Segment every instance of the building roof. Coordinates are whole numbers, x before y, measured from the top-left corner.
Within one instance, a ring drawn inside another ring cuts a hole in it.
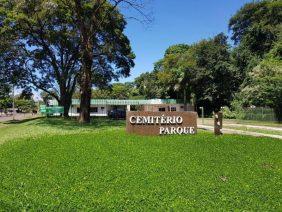
[[[91,105],[131,105],[151,105],[170,104],[176,104],[177,102],[177,100],[173,99],[160,99],[142,100],[126,100],[108,99],[92,99],[91,101]],[[78,105],[80,104],[80,100],[78,99],[72,99],[72,105]],[[56,100],[52,100],[48,102],[51,105],[58,105],[58,103]]]

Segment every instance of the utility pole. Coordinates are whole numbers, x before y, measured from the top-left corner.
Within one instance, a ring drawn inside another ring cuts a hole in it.
[[[204,123],[204,107],[200,107],[201,111],[202,123],[203,125]]]
[[[11,89],[13,89],[12,93],[13,99],[13,107],[12,105],[13,109],[13,115],[12,113],[13,117],[13,120],[15,120],[15,87],[13,82],[13,88]]]

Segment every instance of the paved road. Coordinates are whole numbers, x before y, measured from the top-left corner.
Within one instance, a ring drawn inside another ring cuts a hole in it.
[[[245,135],[249,135],[257,137],[268,137],[282,139],[282,136],[280,135],[276,135],[261,133],[246,131],[241,130],[229,129],[224,128],[223,130],[222,128],[222,132],[228,134],[236,134]],[[214,127],[213,126],[203,125],[198,125],[198,128],[201,129],[212,131],[214,130]],[[244,124],[243,126],[245,126]]]
[[[237,127],[241,127],[252,128],[256,129],[269,130],[278,131],[282,131],[282,127],[275,127],[263,126],[251,125],[235,124],[224,124],[224,126],[229,126],[233,127],[231,126]]]
[[[282,129],[282,124],[280,124],[276,122],[267,122],[261,121],[263,122],[258,121],[246,120],[226,119],[224,119],[223,122],[224,126],[226,126],[235,124],[237,124],[233,126],[237,126],[255,126],[257,129],[257,125],[259,127],[263,127],[265,130],[265,127],[272,127],[280,129]],[[200,118],[198,118],[198,122],[199,124],[213,126],[214,124],[214,120],[211,118],[205,118],[203,124],[203,120]]]
[[[22,120],[26,119],[35,118],[39,116],[37,115],[33,115],[29,113],[27,114],[15,114],[15,120]],[[0,122],[12,121],[13,120],[13,116],[11,115],[0,115]]]

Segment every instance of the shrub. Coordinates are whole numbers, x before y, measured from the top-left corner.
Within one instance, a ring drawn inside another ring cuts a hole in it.
[[[221,111],[223,112],[223,117],[227,119],[236,119],[236,113],[235,112],[230,110],[229,107],[225,106],[226,107],[223,107]]]

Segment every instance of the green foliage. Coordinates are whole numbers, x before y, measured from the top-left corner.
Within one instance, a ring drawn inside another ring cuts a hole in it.
[[[116,99],[129,99],[131,95],[132,92],[134,92],[134,88],[132,84],[124,84],[120,83],[116,83],[112,85],[111,90],[111,98]]]
[[[10,97],[6,97],[4,98],[0,98],[0,110],[2,110],[6,111],[8,108],[12,108],[12,99]]]
[[[232,39],[236,42],[234,43],[239,43],[251,52],[256,55],[262,57],[264,54],[269,52],[272,47],[273,43],[277,41],[278,37],[277,36],[279,32],[279,25],[281,25],[282,15],[282,1],[274,1],[264,0],[262,1],[256,1],[249,3],[245,5],[230,19],[229,26],[233,34]]]
[[[135,87],[134,83],[130,83],[126,82],[128,83],[113,83],[110,87],[101,89],[94,89],[92,92],[92,98],[97,99],[136,99],[140,98],[138,90]]]
[[[92,98],[95,99],[110,99],[111,94],[109,89],[95,89],[93,90],[92,91]]]
[[[185,44],[177,44],[179,45],[174,45],[168,48],[165,53],[165,56],[169,55],[182,54],[187,51],[190,47],[189,45]]]
[[[169,47],[165,54],[164,58],[155,64],[155,68],[153,72],[143,74],[135,80],[138,89],[141,94],[147,97],[176,98],[184,100],[198,106],[204,105],[208,113],[210,113],[214,110],[219,110],[222,105],[229,105],[234,93],[238,88],[238,81],[235,68],[231,64],[230,50],[227,41],[227,37],[222,33],[209,40],[203,40],[191,46],[185,45],[177,45]]]
[[[43,91],[43,92],[40,93],[40,97],[42,98],[44,104],[47,105],[48,105],[48,101],[53,99],[53,97],[48,93]]]
[[[242,119],[240,120],[244,119],[245,115],[245,113],[244,109],[243,109],[245,105],[242,104],[244,104],[242,100],[238,94],[236,94],[234,99],[231,103],[231,112],[232,110],[234,114],[235,113],[236,120],[237,119]]]
[[[194,88],[197,100],[199,105],[211,105],[211,109],[216,111],[220,110],[220,106],[229,105],[232,98],[233,93],[238,89],[236,86],[236,71],[231,64],[229,47],[227,43],[227,37],[221,33],[212,39],[200,41],[197,45],[195,43],[193,57],[195,58],[196,64],[195,70],[196,76],[196,83],[194,84]]]
[[[16,99],[15,102],[15,107],[21,112],[25,113],[29,113],[36,108],[35,102],[33,100],[23,99]]]
[[[282,110],[281,112],[282,105],[282,63],[278,61],[274,62],[268,60],[264,60],[256,67],[253,70],[250,74],[250,80],[249,84],[242,89],[240,95],[244,100],[246,105],[267,106],[275,109],[278,120],[282,121]]]
[[[89,125],[80,125],[72,121],[57,119],[40,119],[26,123],[5,125],[0,132],[0,141],[9,131],[11,136],[28,133],[29,139],[10,140],[0,147],[0,178],[2,182],[0,186],[0,206],[2,210],[110,210],[125,211],[140,210],[146,211],[167,210],[185,211],[198,210],[212,211],[219,210],[225,211],[234,210],[256,210],[260,211],[279,210],[281,195],[277,190],[280,180],[279,164],[281,164],[281,153],[282,143],[275,139],[232,135],[217,137],[210,133],[202,132],[195,136],[145,137],[125,134],[124,123],[103,121],[100,119]],[[40,133],[45,132],[41,137],[33,133]]]
[[[79,37],[74,25],[69,21],[71,20],[64,8],[59,6],[56,1],[47,1],[43,0],[31,1],[13,1],[3,0],[0,5],[2,29],[0,32],[1,36],[13,38],[6,52],[5,62],[6,70],[12,63],[14,68],[19,62],[21,65],[21,73],[24,73],[24,85],[31,85],[38,89],[42,90],[58,100],[59,104],[69,107],[71,99],[70,99],[77,82],[78,72],[80,70],[79,63]],[[53,92],[55,86],[57,89]],[[7,62],[7,57],[9,62]]]
[[[147,99],[159,98],[163,98],[165,96],[164,92],[165,88],[160,86],[160,85],[158,82],[157,70],[152,72],[149,72],[143,73],[138,77],[135,79],[135,83],[139,93],[145,97]]]
[[[266,54],[263,60],[249,72],[247,82],[242,85],[242,89],[237,95],[237,99],[241,99],[242,105],[245,106],[250,106],[252,105],[264,107],[266,106],[274,108],[278,120],[281,121],[282,119],[282,110],[281,112],[282,104],[282,64],[281,60],[282,56],[282,34],[280,32],[278,42],[274,43],[273,47],[270,52]]]
[[[65,107],[67,112],[79,78],[80,85],[88,85],[80,87],[83,95],[87,91],[90,98],[92,89],[88,89],[93,85],[100,86],[106,84],[123,76],[129,76],[130,70],[134,65],[133,59],[135,58],[130,46],[130,42],[123,32],[126,25],[126,21],[113,1],[98,1],[94,0],[88,1],[59,1],[55,0],[49,1],[44,0],[30,1],[15,1],[3,0],[0,4],[0,19],[1,27],[0,34],[1,52],[3,44],[7,38],[11,38],[6,46],[11,46],[11,48],[6,48],[6,53],[1,53],[0,57],[0,66],[2,66],[2,60],[6,71],[10,72],[16,68],[20,67],[25,76],[26,83],[30,83],[37,88],[49,93],[54,98],[58,100],[59,104]],[[89,101],[81,101],[84,107],[87,107]]]
[[[9,97],[9,95],[11,91],[11,86],[2,80],[0,78],[0,99],[3,99]]]
[[[19,97],[19,99],[31,100],[33,96],[33,93],[31,88],[27,87],[24,89],[23,89]]]
[[[229,23],[229,27],[233,34],[232,38],[235,42],[236,46],[232,54],[232,60],[234,65],[237,69],[237,76],[239,84],[238,86],[243,83],[245,87],[248,82],[249,78],[248,74],[252,71],[271,50],[275,44],[279,39],[281,31],[282,11],[282,1],[273,1],[265,0],[263,1],[256,1],[249,3],[245,5],[231,18]]]
[[[21,86],[26,75],[26,74],[23,70],[24,62],[23,64],[22,58],[20,54],[21,51],[16,47],[14,45],[15,41],[13,35],[12,35],[8,33],[2,33],[3,29],[3,24],[1,24],[0,25],[0,98],[3,98],[3,94],[5,96],[9,95],[9,92],[12,86],[12,85],[17,86]],[[2,19],[1,14],[1,2],[0,4],[0,23],[1,23]]]
[[[223,117],[226,119],[236,119],[237,117],[236,118],[236,113],[232,111],[231,111],[229,107],[225,106],[226,107],[222,107],[221,111],[223,112]]]

